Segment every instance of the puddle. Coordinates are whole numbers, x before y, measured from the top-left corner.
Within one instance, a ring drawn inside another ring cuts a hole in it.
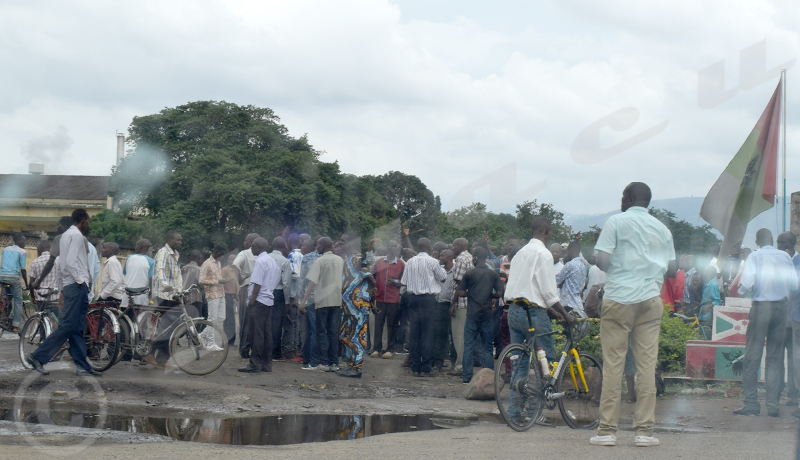
[[[0,410],[0,420],[39,424],[91,428],[161,435],[177,440],[230,445],[280,445],[354,439],[390,433],[430,430],[466,426],[478,421],[438,415],[349,415],[327,414],[300,414],[264,417],[203,419],[150,417],[123,415],[101,415],[68,411]]]

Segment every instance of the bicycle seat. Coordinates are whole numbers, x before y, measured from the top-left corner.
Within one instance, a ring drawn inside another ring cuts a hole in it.
[[[148,292],[149,292],[149,287],[142,287],[140,288],[126,288],[125,290],[126,294],[134,296],[144,294]]]

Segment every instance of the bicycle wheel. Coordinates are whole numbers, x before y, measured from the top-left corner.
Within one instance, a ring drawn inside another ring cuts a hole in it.
[[[191,320],[195,327],[194,330],[188,329],[186,322],[180,323],[172,334],[169,347],[171,356],[177,366],[186,373],[194,375],[204,375],[212,372],[219,368],[226,359],[229,347],[227,338],[221,326],[216,325],[208,320]],[[221,345],[206,347],[197,330],[199,325],[205,328],[213,328],[218,336],[222,341]]]
[[[581,367],[582,367],[586,385],[581,378],[574,356],[570,356],[556,382],[556,393],[565,393],[558,401],[560,411],[564,420],[572,429],[593,429],[598,426],[600,417],[599,410],[600,398],[602,390],[602,366],[598,359],[589,353],[579,353]]]
[[[87,325],[84,334],[86,341],[88,363],[95,371],[103,371],[107,370],[114,364],[120,348],[120,333],[114,331],[114,322],[111,316],[112,313],[98,309],[89,311],[87,315]]]
[[[540,415],[544,407],[544,399],[541,391],[544,381],[540,367],[528,348],[521,344],[511,344],[501,352],[495,366],[495,392],[496,400],[501,416],[510,427],[517,431],[525,431],[529,429]]]
[[[123,314],[119,314],[119,312],[116,312],[120,328],[120,344],[118,352],[114,362],[115,364],[121,361],[126,356],[132,356],[133,348],[133,330],[134,330],[132,322],[129,317]]]
[[[46,323],[50,320],[44,317],[33,316],[26,321],[20,332],[19,347],[19,353],[22,364],[25,369],[32,369],[33,367],[27,362],[26,358],[40,346],[52,329],[52,326],[48,328]]]

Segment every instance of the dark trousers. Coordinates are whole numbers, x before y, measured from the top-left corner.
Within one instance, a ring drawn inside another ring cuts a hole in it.
[[[408,317],[408,293],[404,293],[401,297],[398,318],[399,316],[396,335],[396,349],[389,351],[403,352],[408,342],[408,324],[409,326]]]
[[[480,361],[483,368],[493,369],[492,341],[494,336],[493,332],[494,318],[493,312],[489,311],[485,311],[473,316],[468,316],[465,324],[464,337],[464,354],[462,380],[468,383],[472,378],[473,374],[474,360],[469,358],[473,356],[473,349],[477,346],[479,350]],[[476,339],[481,339],[478,344]]]
[[[73,359],[76,366],[82,369],[90,369],[87,359],[87,351],[84,333],[88,308],[88,287],[86,283],[79,285],[75,283],[63,287],[64,307],[58,327],[44,341],[37,350],[32,353],[32,357],[40,363],[45,364],[59,351],[64,343],[69,339],[69,354]]]
[[[793,346],[793,329],[790,321],[787,317],[784,345],[786,352],[786,361],[787,365],[785,368],[783,358],[781,358],[781,368],[779,374],[781,377],[781,382],[779,390],[779,394],[782,394],[784,389],[788,389],[787,393],[787,397],[791,399],[796,399],[798,396],[798,389],[794,377]],[[786,381],[782,380],[784,375],[787,375]],[[790,308],[787,305],[787,312]]]
[[[319,308],[315,309],[316,319],[317,348],[320,365],[338,365],[339,351],[339,342],[338,338],[341,319],[341,307],[331,307]]]
[[[492,332],[493,336],[492,340],[493,344],[496,349],[498,354],[504,348],[503,341],[501,333],[501,322],[503,315],[504,309],[498,305],[492,313]]]
[[[248,329],[247,324],[247,304],[248,300],[247,295],[248,287],[246,286],[239,289],[239,305],[240,335],[239,349],[240,355],[245,356],[250,352],[251,343],[247,333]]]
[[[283,290],[276,290],[273,291],[274,303],[271,314],[272,340],[272,353],[273,359],[280,359],[282,354],[281,342],[284,319],[286,315],[286,304]]]
[[[251,340],[250,363],[251,367],[258,368],[265,370],[271,370],[272,362],[272,351],[273,343],[271,323],[271,310],[276,307],[266,305],[256,301],[254,305],[248,307],[248,334]]]
[[[306,303],[306,313],[301,316],[302,334],[303,347],[302,350],[304,364],[312,366],[316,366],[321,363],[318,353],[316,330],[316,310],[313,303]]]
[[[228,339],[229,345],[234,345],[236,337],[236,332],[234,310],[236,296],[233,294],[225,294],[225,307],[226,315],[223,324],[223,329]]]
[[[412,372],[427,373],[431,372],[431,357],[434,340],[434,332],[436,328],[436,311],[437,305],[436,296],[432,294],[426,294],[420,295],[408,294],[408,318],[410,326],[409,350]]]
[[[389,351],[394,352],[396,344],[397,330],[399,319],[400,303],[388,303],[376,301],[376,307],[379,311],[375,316],[375,330],[372,339],[373,344],[372,349],[378,351]],[[387,342],[386,347],[383,347],[382,340],[384,324],[386,322],[387,334]]]
[[[440,361],[444,361],[447,357],[447,353],[449,342],[450,326],[451,324],[449,311],[451,304],[450,302],[438,302],[436,309],[437,325],[435,332],[434,347],[432,353],[432,362],[436,363]]]
[[[766,392],[766,406],[768,410],[777,410],[779,406],[780,395],[779,390],[783,375],[781,374],[786,326],[786,315],[787,301],[776,302],[754,301],[749,316],[749,321],[746,334],[746,346],[743,364],[743,374],[742,381],[745,407],[760,407],[757,392],[757,376],[763,354],[765,339],[767,348],[766,353],[765,374]]]

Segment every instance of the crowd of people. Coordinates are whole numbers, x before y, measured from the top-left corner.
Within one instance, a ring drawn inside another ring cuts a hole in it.
[[[721,293],[753,296],[744,367],[745,406],[735,414],[760,414],[755,378],[766,338],[767,344],[767,406],[769,415],[776,415],[781,381],[777,367],[800,327],[800,308],[788,308],[797,286],[795,240],[790,232],[778,236],[778,249],[772,248],[772,237],[766,229],[758,232],[759,251],[741,254],[741,264],[696,263],[693,255],[683,254],[677,263],[670,230],[647,212],[651,191],[644,183],[631,183],[623,192],[622,213],[611,217],[596,236],[592,252],[582,251],[581,242],[553,243],[551,222],[541,216],[533,219],[530,240],[510,235],[499,248],[489,244],[488,236],[471,242],[459,237],[450,243],[420,238],[413,245],[406,227],[395,241],[370,240],[364,245],[357,234],[347,233],[338,238],[285,231],[269,241],[255,233],[247,234],[241,251],[231,253],[223,246],[215,246],[206,260],[198,249],[181,258],[182,235],[173,231],[151,259],[151,242],[141,239],[123,266],[117,258],[119,245],[105,241],[100,254],[104,259],[98,300],[128,303],[126,288],[135,291],[134,303],[159,305],[169,315],[180,315],[175,293],[183,291],[185,306],[220,326],[247,364],[237,370],[247,373],[271,372],[274,360],[301,364],[304,371],[333,372],[343,377],[361,378],[367,357],[389,359],[401,353],[414,376],[423,377],[446,372],[470,383],[476,366],[492,369],[497,354],[509,343],[520,343],[529,338],[529,319],[538,334],[552,330],[552,319],[573,325],[576,317],[586,317],[588,301],[602,297],[600,335],[604,364],[598,435],[590,439],[593,445],[615,445],[623,375],[628,381],[628,401],[637,402],[633,422],[637,446],[658,445],[653,435],[659,327],[664,308],[695,313],[703,321],[709,321],[712,306],[721,304]],[[79,210],[59,222],[54,242],[43,241],[29,274],[31,288],[56,287],[62,289],[64,309],[59,327],[28,360],[38,372],[47,373],[43,366],[67,339],[79,374],[100,375],[86,364],[86,350],[76,325],[93,296],[100,260],[85,239],[89,220],[85,211]],[[1,279],[25,279],[24,241],[15,237],[16,244],[3,251]],[[158,343],[142,361],[157,368],[171,368],[167,343]],[[535,346],[542,349],[550,362],[556,360],[552,335],[536,337]],[[224,347],[223,337],[208,327],[201,336],[210,350]],[[800,372],[800,353],[794,353],[793,370]]]

